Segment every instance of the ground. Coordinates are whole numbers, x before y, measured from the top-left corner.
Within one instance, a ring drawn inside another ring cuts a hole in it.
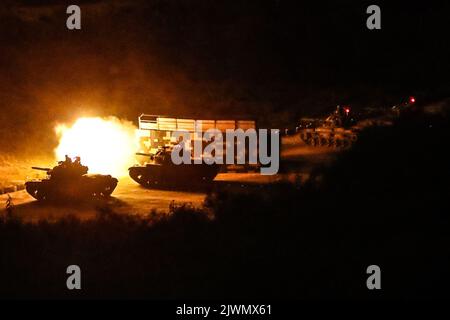
[[[145,189],[127,177],[121,179],[111,198],[105,201],[81,205],[80,204],[56,205],[39,203],[24,190],[9,193],[15,208],[15,213],[26,221],[36,221],[44,219],[54,220],[69,215],[74,215],[81,219],[87,219],[95,217],[99,209],[105,207],[113,207],[115,212],[142,215],[147,215],[154,211],[160,214],[168,212],[171,204],[187,204],[197,207],[201,207],[209,189],[200,191],[178,191],[151,189]],[[217,176],[211,188],[221,188],[225,187],[238,188],[255,188],[259,185],[284,180],[295,181],[295,179],[307,179],[310,170],[315,166],[329,162],[336,150],[328,148],[316,148],[307,146],[296,136],[283,137],[282,144],[282,162],[279,174],[272,176],[262,176],[258,172],[250,173],[222,173]],[[0,198],[0,203],[5,204],[9,194],[2,194]],[[2,205],[0,212],[4,212],[6,206]],[[22,165],[24,171],[26,166]]]

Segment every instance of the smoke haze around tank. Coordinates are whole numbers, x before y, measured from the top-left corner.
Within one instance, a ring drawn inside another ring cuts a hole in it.
[[[135,160],[135,153],[137,149],[136,128],[131,122],[122,120],[115,117],[99,118],[101,117],[86,117],[77,119],[72,125],[60,124],[56,126],[55,131],[59,139],[59,144],[55,151],[55,157],[60,160],[66,156],[73,157],[80,156],[83,164],[88,166],[90,173],[110,174],[117,177],[122,177],[127,175],[127,168],[133,165]]]

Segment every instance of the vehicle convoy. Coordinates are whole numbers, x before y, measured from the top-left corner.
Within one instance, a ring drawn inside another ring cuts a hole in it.
[[[359,134],[364,128],[376,125],[391,125],[394,119],[416,102],[414,97],[410,97],[408,102],[398,105],[388,109],[366,109],[356,114],[351,111],[350,107],[344,106],[345,107],[337,106],[334,112],[324,119],[320,119],[302,118],[295,131],[299,133],[300,139],[304,141],[307,145],[316,146],[324,146],[340,148],[350,147],[357,139]]]
[[[73,162],[67,155],[65,161],[61,161],[53,169],[49,168],[31,167],[36,170],[46,171],[47,175],[47,179],[29,181],[24,184],[27,192],[36,199],[40,201],[50,201],[72,199],[89,199],[104,198],[110,196],[117,186],[118,180],[110,175],[88,174],[88,167],[81,164],[79,156]]]
[[[216,164],[207,164],[203,162],[200,164],[181,164],[177,165],[172,162],[171,157],[171,147],[159,147],[155,154],[136,153],[138,155],[150,157],[150,161],[143,165],[137,165],[129,168],[129,176],[135,181],[145,187],[170,187],[193,186],[204,185],[212,182],[220,170],[220,165]]]

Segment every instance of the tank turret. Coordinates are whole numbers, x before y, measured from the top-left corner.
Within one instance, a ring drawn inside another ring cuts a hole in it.
[[[37,167],[33,166],[32,169],[41,171],[45,171],[47,172],[51,171],[51,168],[41,167]]]

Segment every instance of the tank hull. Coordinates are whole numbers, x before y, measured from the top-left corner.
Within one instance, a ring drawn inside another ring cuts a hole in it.
[[[69,180],[58,180],[46,179],[38,181],[32,181],[26,182],[25,186],[26,190],[31,196],[40,201],[78,200],[83,199],[87,200],[92,199],[109,197],[117,186],[118,180],[108,175],[87,175]]]
[[[214,164],[210,165],[204,164],[194,164],[168,165],[148,164],[145,166],[136,166],[129,168],[129,174],[132,179],[141,185],[148,188],[166,187],[185,187],[203,185],[211,183],[219,172],[220,166]]]
[[[321,146],[341,148],[346,148],[351,146],[357,139],[357,133],[351,130],[340,128],[316,128],[314,129],[307,129],[299,130],[299,135],[300,139],[308,145],[313,146]]]

